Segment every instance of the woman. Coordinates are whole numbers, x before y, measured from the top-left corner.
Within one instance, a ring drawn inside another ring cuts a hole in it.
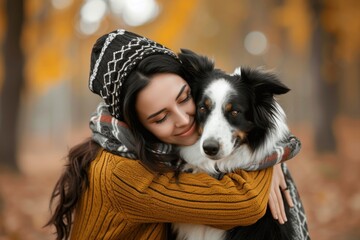
[[[167,228],[171,222],[184,222],[209,225],[223,229],[229,229],[235,226],[253,224],[265,213],[272,176],[272,168],[254,172],[239,171],[224,176],[220,181],[205,174],[178,173],[181,163],[172,145],[189,145],[195,143],[198,137],[194,120],[195,108],[181,63],[173,52],[159,44],[130,32],[119,30],[102,37],[96,42],[92,51],[91,61],[90,90],[104,98],[104,104],[100,104],[89,122],[94,136],[89,140],[71,149],[68,156],[69,163],[54,189],[52,201],[59,198],[54,213],[48,224],[54,224],[57,231],[57,239],[66,239],[71,235],[71,239],[165,239],[169,232]],[[282,181],[281,188],[286,187]],[[278,209],[278,217],[282,216]]]

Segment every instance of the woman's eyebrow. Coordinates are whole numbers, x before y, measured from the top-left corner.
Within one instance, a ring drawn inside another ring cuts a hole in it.
[[[185,84],[181,89],[175,100],[177,100],[181,95],[184,91],[187,85]]]

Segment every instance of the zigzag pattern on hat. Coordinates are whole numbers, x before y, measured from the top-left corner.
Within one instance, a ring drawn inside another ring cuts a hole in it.
[[[94,68],[90,77],[89,83],[89,87],[91,91],[94,91],[93,86],[93,82],[96,77],[99,65],[101,61],[105,51],[114,38],[118,35],[121,35],[125,33],[125,30],[123,29],[118,29],[116,33],[110,33],[105,41],[104,46],[103,46],[100,54],[99,57],[96,61]]]
[[[116,113],[120,111],[118,104],[120,91],[122,86],[123,81],[133,68],[134,66],[138,64],[140,60],[147,56],[158,52],[168,54],[176,58],[176,55],[163,46],[160,45],[146,38],[142,37],[137,37],[129,42],[127,45],[122,46],[120,50],[113,53],[113,60],[108,62],[108,72],[104,74],[104,88],[100,93],[109,106],[111,113],[116,117],[120,117]]]
[[[101,81],[102,89],[99,89],[98,93],[105,101],[112,115],[118,118],[120,117],[119,98],[123,82],[134,67],[145,57],[156,53],[166,54],[178,59],[176,54],[164,46],[151,40],[126,31],[120,28],[117,32],[110,33],[105,41],[104,45],[96,62],[90,78],[90,88],[94,93],[93,82],[97,77]],[[120,45],[119,50],[112,53],[113,59],[107,63],[107,72],[102,75],[104,76],[97,76],[98,70],[105,52],[108,47],[114,40],[118,40],[115,42]],[[128,40],[128,43],[122,44],[123,40]]]

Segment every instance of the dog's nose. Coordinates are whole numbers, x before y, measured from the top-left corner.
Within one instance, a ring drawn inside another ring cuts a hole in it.
[[[210,156],[214,156],[218,153],[220,146],[220,145],[217,140],[211,139],[207,139],[209,140],[205,140],[203,144],[203,149],[205,153],[206,154]]]

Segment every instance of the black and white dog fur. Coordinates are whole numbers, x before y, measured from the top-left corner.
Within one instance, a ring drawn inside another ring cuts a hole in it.
[[[263,159],[276,149],[280,158],[282,154],[282,148],[276,145],[280,141],[288,137],[290,133],[287,125],[284,111],[274,98],[274,95],[284,94],[290,90],[272,73],[257,69],[243,68],[236,69],[234,73],[230,75],[214,67],[214,63],[206,57],[198,55],[189,50],[182,50],[178,57],[189,71],[188,79],[191,79],[190,85],[197,108],[197,120],[201,134],[200,138],[193,146],[180,147],[180,154],[187,163],[183,171],[206,172],[215,176],[221,173],[231,172],[235,169],[255,170]],[[263,218],[253,225],[246,227],[237,227],[229,231],[217,229],[202,225],[195,225],[183,223],[176,223],[172,225],[173,230],[177,235],[177,239],[197,240],[204,239],[210,240],[215,239],[292,239],[291,216],[288,216],[288,222],[281,225],[273,218],[268,208]],[[289,206],[285,204],[287,214]]]

